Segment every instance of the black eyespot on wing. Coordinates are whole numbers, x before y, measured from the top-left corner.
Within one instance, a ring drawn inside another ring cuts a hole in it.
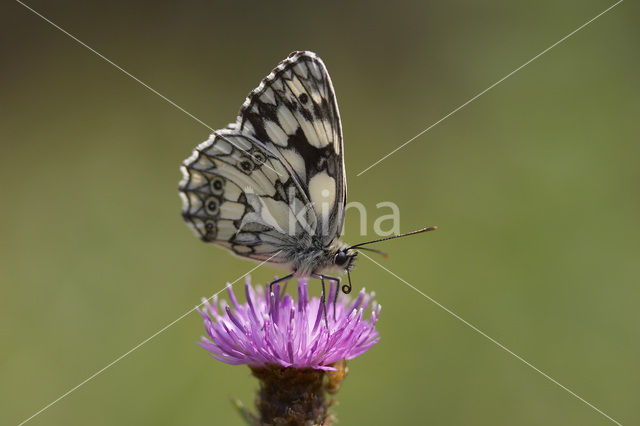
[[[265,155],[258,151],[251,153],[251,157],[256,166],[259,166],[265,163],[266,162],[266,158]]]
[[[209,197],[205,202],[205,210],[208,215],[212,216],[216,216],[219,214],[220,202],[216,197]]]
[[[244,173],[248,174],[252,172],[254,170],[255,166],[254,162],[248,157],[246,156],[241,156],[238,164],[240,168]]]
[[[299,99],[302,104],[306,104],[308,100],[308,95],[306,93],[302,93],[299,97]]]
[[[225,180],[220,177],[216,176],[217,177],[212,178],[209,185],[211,190],[213,194],[217,195],[221,195],[224,191],[224,181]]]
[[[217,228],[216,223],[212,220],[206,220],[204,224],[205,232],[204,236],[203,234],[202,236],[202,240],[207,241],[212,241],[216,239],[217,233]]]

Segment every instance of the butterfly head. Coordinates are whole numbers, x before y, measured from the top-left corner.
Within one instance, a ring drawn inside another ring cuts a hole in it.
[[[337,250],[333,257],[333,263],[336,269],[341,269],[346,272],[350,271],[355,266],[355,262],[357,255],[356,251],[351,249],[345,245],[346,246]]]

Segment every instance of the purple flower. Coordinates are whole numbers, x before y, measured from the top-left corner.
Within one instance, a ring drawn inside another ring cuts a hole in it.
[[[279,285],[274,285],[272,296],[266,297],[268,286],[253,288],[248,279],[245,285],[246,303],[239,304],[229,283],[227,288],[231,306],[222,301],[223,314],[219,314],[217,296],[212,297],[212,303],[203,298],[204,309],[198,309],[203,318],[208,338],[203,336],[199,345],[206,349],[212,357],[229,364],[247,364],[254,367],[277,365],[284,367],[336,370],[331,364],[359,356],[378,342],[379,338],[375,325],[382,307],[373,300],[374,293],[366,294],[364,287],[354,302],[341,293],[338,297],[334,315],[333,298],[338,287],[331,283],[326,303],[328,327],[325,321],[322,305],[318,296],[309,300],[307,280],[298,280],[298,301],[287,295],[281,298]],[[371,306],[369,318],[365,318],[365,311]]]

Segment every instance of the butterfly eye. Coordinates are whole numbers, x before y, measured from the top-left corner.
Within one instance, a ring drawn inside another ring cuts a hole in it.
[[[339,266],[341,266],[345,264],[347,262],[348,258],[348,257],[345,251],[340,251],[335,255],[334,262],[335,264]]]
[[[214,216],[218,214],[219,212],[219,203],[218,199],[214,197],[209,197],[205,202],[205,209],[208,215]]]
[[[213,179],[212,178],[210,185],[211,191],[215,194],[220,196],[223,192],[224,186],[224,181],[221,177],[217,177]]]

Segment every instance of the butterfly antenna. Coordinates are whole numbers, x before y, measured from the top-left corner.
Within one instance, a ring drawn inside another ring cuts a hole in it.
[[[375,249],[366,247],[359,247],[358,250],[364,250],[372,252],[379,254],[383,256],[383,258],[387,258],[389,257],[388,253],[384,252],[380,250]]]
[[[348,285],[344,284],[342,287],[342,291],[344,294],[348,294],[351,292],[352,288],[350,273],[351,272],[347,271],[348,280],[349,284]],[[337,289],[336,290],[337,292]]]
[[[359,248],[364,245],[380,242],[393,239],[399,238],[430,231],[436,230],[438,226],[432,226],[430,227],[424,228],[414,231],[406,233],[379,239],[361,243],[348,247],[348,249],[352,249]],[[366,250],[374,250],[368,248]]]

